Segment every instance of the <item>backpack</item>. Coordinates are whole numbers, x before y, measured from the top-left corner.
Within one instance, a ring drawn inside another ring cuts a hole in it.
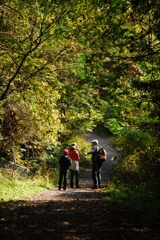
[[[103,162],[105,162],[107,158],[107,153],[105,149],[101,146],[100,145],[97,151],[97,157],[98,161]]]

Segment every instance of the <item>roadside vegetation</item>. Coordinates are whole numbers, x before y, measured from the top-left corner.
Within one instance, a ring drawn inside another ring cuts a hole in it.
[[[33,161],[25,162],[20,165],[9,164],[5,161],[3,161],[2,168],[0,168],[0,201],[4,202],[18,200],[26,200],[37,193],[42,191],[45,189],[52,189],[53,187],[57,187],[58,183],[59,171],[59,167],[58,160],[61,155],[64,148],[69,148],[70,144],[65,146],[57,147],[53,148],[53,146],[48,149],[44,153],[41,157],[41,161],[31,160]],[[86,143],[84,139],[79,137],[78,139],[73,139],[73,143],[75,140],[81,148],[80,152],[81,158],[80,171],[83,172],[91,162],[88,158],[83,158],[84,154],[83,154],[88,147],[88,143]]]
[[[21,197],[26,199],[28,189],[33,189],[34,193],[57,182],[57,159],[60,155],[63,148],[68,147],[71,141],[75,141],[83,148],[79,150],[84,151],[86,146],[79,137],[92,130],[100,123],[112,136],[114,145],[122,154],[114,177],[108,189],[108,197],[114,196],[117,201],[130,202],[135,198],[138,202],[145,198],[149,200],[152,196],[156,202],[160,195],[160,108],[160,68],[159,64],[160,46],[160,20],[159,16],[160,6],[158,0],[124,0],[98,1],[50,0],[44,1],[38,0],[33,3],[29,1],[25,2],[21,0],[2,0],[0,4],[0,60],[1,64],[0,69],[0,154],[1,200],[6,201],[18,195],[19,182],[22,186]],[[84,157],[82,166],[84,170],[88,163]],[[7,173],[6,166],[12,170]]]
[[[49,189],[53,187],[54,180],[55,178],[55,174],[53,180],[52,177],[50,176],[43,177],[41,176],[35,176],[32,178],[20,177],[18,173],[11,177],[10,173],[6,173],[6,171],[2,171],[1,169],[0,176],[0,182],[1,180],[0,189],[0,200],[1,202],[5,202],[19,200],[26,200],[37,193],[42,191],[45,189]]]

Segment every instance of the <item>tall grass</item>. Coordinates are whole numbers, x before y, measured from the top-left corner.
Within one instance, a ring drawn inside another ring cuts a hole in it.
[[[35,176],[32,178],[27,178],[21,177],[17,174],[12,177],[12,176],[5,171],[0,170],[0,201],[4,201],[17,200],[26,200],[37,193],[44,190],[44,189],[48,189],[53,188],[56,183],[57,179],[57,173],[54,173],[54,178],[49,175],[45,175],[47,176],[43,177],[39,175]]]
[[[21,200],[27,200],[32,196],[46,189],[50,189],[56,186],[58,181],[59,173],[59,168],[58,159],[62,154],[63,146],[57,147],[53,146],[55,147],[50,149],[50,148],[46,150],[46,155],[41,157],[43,161],[38,162],[38,160],[34,162],[32,160],[32,167],[30,170],[30,174],[32,174],[32,177],[24,177],[26,176],[21,177],[19,173],[15,171],[13,176],[11,169],[0,169],[0,201]],[[65,147],[69,148],[72,142],[78,143],[81,160],[80,161],[80,172],[85,171],[86,167],[90,164],[90,159],[85,157],[84,154],[90,146],[90,144],[85,141],[83,137],[79,136],[77,138],[73,138],[67,143]]]

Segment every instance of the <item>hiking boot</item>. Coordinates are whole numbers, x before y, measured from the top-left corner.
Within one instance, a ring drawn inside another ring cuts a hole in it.
[[[92,189],[98,189],[98,186],[93,186]]]

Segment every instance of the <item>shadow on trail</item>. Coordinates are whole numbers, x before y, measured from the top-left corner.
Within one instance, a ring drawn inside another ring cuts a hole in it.
[[[50,190],[46,190],[42,193],[39,193],[34,199],[26,201],[15,201],[3,203],[0,203],[0,240],[71,240],[135,240],[160,240],[160,229],[158,229],[143,218],[141,213],[131,211],[119,204],[107,202],[102,199],[103,193],[99,190],[91,190],[92,182],[91,173],[91,169],[87,169],[89,170],[80,177],[80,189],[67,189],[67,191],[59,191],[56,189]],[[111,157],[115,155],[116,152],[108,147],[108,140],[104,138],[98,138],[99,142],[107,149],[109,158],[104,165],[102,172],[102,180],[105,185],[107,183],[107,179],[111,177],[113,174],[116,163],[111,161]],[[88,142],[98,136],[92,134],[87,137]]]
[[[83,191],[79,192],[78,191],[72,192],[74,191],[70,192],[72,191],[69,192],[69,191],[62,193],[61,194],[61,198],[65,198],[65,201],[70,201],[75,199],[78,200],[80,199],[84,201],[88,201],[93,200],[100,199],[102,198],[102,194],[103,193],[99,192],[99,190],[95,190],[95,192],[92,192],[94,193],[84,191],[83,193]],[[55,196],[55,198],[56,200],[56,197],[59,198],[59,196]]]
[[[49,201],[45,202],[39,201],[19,201],[3,203],[0,204],[1,209],[0,212],[0,240],[31,240],[42,239],[46,240],[55,239],[71,239],[92,240],[105,239],[109,240],[114,239],[122,240],[127,239],[132,240],[143,239],[147,240],[160,239],[154,229],[151,229],[145,221],[139,218],[138,214],[130,214],[121,207],[114,203],[108,203],[102,200],[94,200],[94,191],[91,197],[87,202],[85,199],[72,199],[68,198],[68,201]]]

